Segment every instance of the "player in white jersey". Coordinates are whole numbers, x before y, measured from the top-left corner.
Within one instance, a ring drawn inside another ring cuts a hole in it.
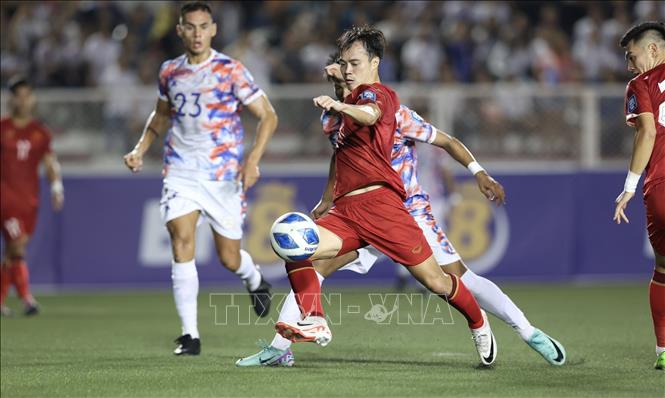
[[[564,365],[566,357],[565,350],[560,343],[538,329],[534,328],[514,302],[491,281],[468,270],[434,218],[429,201],[429,196],[418,182],[417,169],[418,160],[415,149],[415,142],[425,142],[444,149],[456,160],[470,169],[475,176],[480,190],[489,199],[501,204],[504,199],[503,188],[484,171],[463,144],[425,121],[415,112],[402,104],[396,115],[397,127],[391,158],[392,166],[401,175],[407,195],[404,205],[423,231],[437,261],[445,271],[459,276],[483,308],[511,326],[527,344],[544,357],[547,362],[553,365]],[[353,271],[362,274],[367,273],[382,254],[369,246],[346,254],[331,260],[321,260],[314,263],[320,282],[338,269]],[[236,366],[293,366],[294,357],[290,347],[291,342],[277,333],[270,345],[262,343],[260,352],[237,361]],[[300,312],[292,291],[284,302],[278,321],[287,322],[298,322]],[[323,129],[334,145],[341,121],[337,115],[325,112],[322,116]],[[330,179],[320,203],[312,210],[313,217],[320,217],[331,209],[332,203],[328,198],[331,188]],[[343,98],[344,89],[341,78],[334,64],[325,70],[334,84],[337,96]],[[334,171],[331,167],[331,177]]]
[[[164,62],[159,73],[159,97],[155,110],[149,117],[142,135],[134,149],[124,157],[125,164],[135,173],[142,168],[142,157],[154,140],[168,131],[164,144],[164,182],[160,205],[162,216],[170,235],[173,255],[172,278],[176,308],[182,323],[182,335],[176,339],[175,355],[198,355],[200,351],[200,340],[197,322],[197,298],[199,285],[194,256],[196,226],[201,219],[206,219],[211,225],[218,257],[222,265],[239,276],[249,291],[254,309],[259,316],[267,316],[270,306],[270,285],[263,277],[249,254],[240,248],[245,207],[244,194],[259,178],[259,162],[277,125],[277,117],[266,95],[254,82],[252,76],[241,63],[211,48],[211,41],[217,30],[209,5],[202,2],[191,2],[182,6],[177,31],[184,44],[185,54],[175,59]],[[245,107],[259,119],[254,146],[244,160],[243,131],[239,113],[241,107]]]

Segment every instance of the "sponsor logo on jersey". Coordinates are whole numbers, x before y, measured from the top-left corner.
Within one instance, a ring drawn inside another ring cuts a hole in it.
[[[360,96],[360,99],[365,99],[369,100],[373,102],[376,102],[376,95],[373,91],[367,90],[363,92],[362,92]]]
[[[638,106],[637,99],[635,94],[634,94],[630,96],[627,103],[627,107],[628,113],[632,113],[636,111]]]

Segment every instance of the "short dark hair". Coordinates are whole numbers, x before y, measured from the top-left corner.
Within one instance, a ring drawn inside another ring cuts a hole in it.
[[[653,21],[648,21],[636,25],[632,27],[624,34],[619,43],[621,47],[626,47],[630,42],[634,40],[636,42],[640,40],[649,32],[654,32],[659,35],[661,40],[665,41],[665,23],[661,22]]]
[[[32,84],[31,83],[26,76],[21,75],[17,75],[15,76],[14,76],[9,79],[7,84],[8,88],[12,94],[16,94],[19,88],[23,87],[27,87],[32,88]]]
[[[337,40],[337,45],[340,53],[351,47],[354,42],[361,41],[369,56],[370,60],[375,57],[382,59],[386,43],[385,37],[382,31],[370,26],[367,25],[360,27],[355,26],[345,31]]]
[[[180,11],[180,18],[183,19],[185,15],[191,12],[198,11],[203,11],[208,13],[212,16],[212,10],[208,3],[203,1],[194,1],[183,4]]]

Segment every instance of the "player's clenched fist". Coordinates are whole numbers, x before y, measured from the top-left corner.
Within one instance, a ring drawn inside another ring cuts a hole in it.
[[[325,95],[314,98],[313,101],[315,106],[323,109],[327,111],[333,110],[339,112],[344,108],[344,104]]]
[[[139,172],[143,166],[143,162],[142,155],[136,151],[132,151],[123,157],[125,165],[133,172]]]

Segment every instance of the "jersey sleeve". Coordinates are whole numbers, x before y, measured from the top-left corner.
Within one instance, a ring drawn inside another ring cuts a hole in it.
[[[626,123],[630,126],[635,126],[635,118],[639,115],[645,113],[654,113],[651,104],[650,98],[648,94],[648,88],[645,81],[638,79],[632,79],[627,86],[625,98],[625,107]]]
[[[337,147],[337,141],[339,133],[342,123],[342,118],[340,114],[324,110],[321,115],[321,121],[324,135],[327,137],[333,148],[333,149]]]
[[[375,88],[370,86],[366,86],[358,95],[355,105],[376,104],[380,108],[382,112],[385,111],[388,105],[388,102],[383,92]]]
[[[358,95],[355,105],[376,104],[381,112],[381,119],[387,117],[394,117],[395,108],[393,106],[392,98],[382,90],[374,86],[365,86]]]
[[[158,96],[160,100],[167,102],[169,101],[168,94],[168,86],[169,78],[173,70],[172,64],[168,60],[161,65],[158,78]]]
[[[398,111],[397,126],[404,138],[422,142],[432,143],[436,136],[436,130],[433,125],[427,122],[416,112],[405,106],[401,105]]]
[[[328,136],[333,133],[337,132],[341,127],[342,122],[342,118],[339,113],[335,113],[328,111],[323,111],[320,119],[322,124],[322,127],[324,135]]]
[[[243,105],[248,105],[265,93],[259,88],[250,72],[245,67],[241,62],[237,62],[232,72],[233,90],[234,95],[241,101]]]

